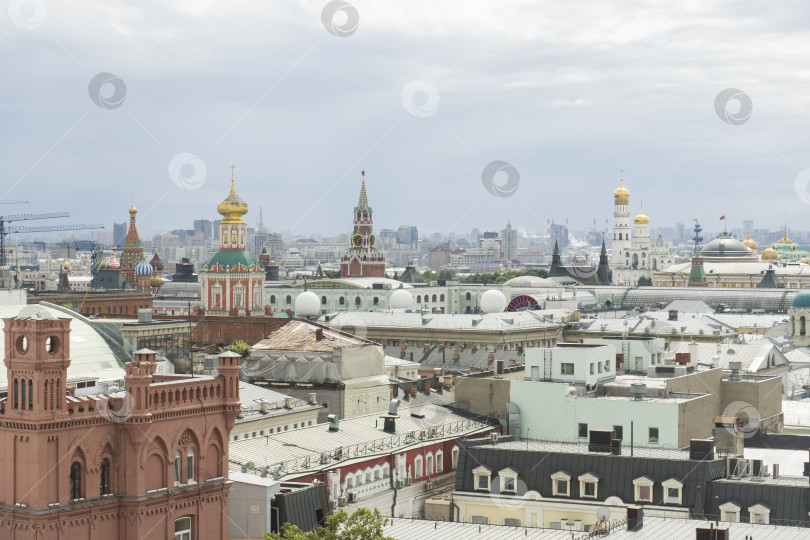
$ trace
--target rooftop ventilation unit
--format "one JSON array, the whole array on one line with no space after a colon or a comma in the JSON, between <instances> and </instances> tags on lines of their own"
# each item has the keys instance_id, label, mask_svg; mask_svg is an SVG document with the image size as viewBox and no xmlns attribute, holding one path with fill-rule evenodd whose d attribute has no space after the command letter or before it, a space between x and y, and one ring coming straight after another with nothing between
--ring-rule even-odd
<instances>
[{"instance_id":1,"label":"rooftop ventilation unit","mask_svg":"<svg viewBox=\"0 0 810 540\"><path fill-rule=\"evenodd\" d=\"M631 391L633 395L633 400L639 401L643 399L646 394L646 384L640 383L633 383L631 386Z\"/></svg>"},{"instance_id":2,"label":"rooftop ventilation unit","mask_svg":"<svg viewBox=\"0 0 810 540\"><path fill-rule=\"evenodd\" d=\"M329 431L338 431L339 429L339 416L335 414L329 414L327 418L328 419L329 427Z\"/></svg>"},{"instance_id":3,"label":"rooftop ventilation unit","mask_svg":"<svg viewBox=\"0 0 810 540\"><path fill-rule=\"evenodd\" d=\"M731 381L738 381L742 380L741 373L740 374L742 367L742 363L738 361L729 362L729 368L731 371Z\"/></svg>"}]
</instances>

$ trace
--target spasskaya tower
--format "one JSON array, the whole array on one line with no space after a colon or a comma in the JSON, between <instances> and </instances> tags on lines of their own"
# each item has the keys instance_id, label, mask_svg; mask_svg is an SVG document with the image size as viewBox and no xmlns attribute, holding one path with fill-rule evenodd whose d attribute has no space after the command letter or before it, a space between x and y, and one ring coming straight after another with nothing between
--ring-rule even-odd
<instances>
[{"instance_id":1,"label":"spasskaya tower","mask_svg":"<svg viewBox=\"0 0 810 540\"><path fill-rule=\"evenodd\" d=\"M361 171L362 183L358 205L354 209L353 219L354 223L353 233L350 239L350 245L343 253L341 257L341 278L364 277L385 277L385 256L383 252L376 249L376 238L373 232L373 220L372 209L368 204L365 181L365 171Z\"/></svg>"}]
</instances>

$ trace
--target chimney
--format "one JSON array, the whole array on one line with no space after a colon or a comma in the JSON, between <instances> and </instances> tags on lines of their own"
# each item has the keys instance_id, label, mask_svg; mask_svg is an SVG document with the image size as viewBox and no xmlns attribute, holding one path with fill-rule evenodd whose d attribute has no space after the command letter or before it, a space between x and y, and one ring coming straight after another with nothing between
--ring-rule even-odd
<instances>
[{"instance_id":1,"label":"chimney","mask_svg":"<svg viewBox=\"0 0 810 540\"><path fill-rule=\"evenodd\" d=\"M634 505L627 507L627 531L637 531L642 529L643 525L643 507Z\"/></svg>"},{"instance_id":2,"label":"chimney","mask_svg":"<svg viewBox=\"0 0 810 540\"><path fill-rule=\"evenodd\" d=\"M669 310L668 320L671 321L677 321L678 319L678 311L676 310Z\"/></svg>"},{"instance_id":3,"label":"chimney","mask_svg":"<svg viewBox=\"0 0 810 540\"><path fill-rule=\"evenodd\" d=\"M738 361L733 361L729 363L729 368L731 371L731 376L730 380L735 381L742 381L741 371L742 367L742 363Z\"/></svg>"},{"instance_id":4,"label":"chimney","mask_svg":"<svg viewBox=\"0 0 810 540\"><path fill-rule=\"evenodd\" d=\"M284 400L284 407L288 409L292 409L293 407L293 398L291 397L286 397Z\"/></svg>"},{"instance_id":5,"label":"chimney","mask_svg":"<svg viewBox=\"0 0 810 540\"><path fill-rule=\"evenodd\" d=\"M631 391L633 395L633 400L637 401L641 401L646 394L646 384L642 383L632 383L631 386Z\"/></svg>"},{"instance_id":6,"label":"chimney","mask_svg":"<svg viewBox=\"0 0 810 540\"><path fill-rule=\"evenodd\" d=\"M424 351L425 353L429 352L430 348L430 347L429 343L424 343Z\"/></svg>"},{"instance_id":7,"label":"chimney","mask_svg":"<svg viewBox=\"0 0 810 540\"><path fill-rule=\"evenodd\" d=\"M269 408L270 404L268 401L261 401L260 404L260 409L261 413L266 414L269 412Z\"/></svg>"},{"instance_id":8,"label":"chimney","mask_svg":"<svg viewBox=\"0 0 810 540\"><path fill-rule=\"evenodd\" d=\"M690 362L699 362L699 344L693 341L688 344L688 349L690 356Z\"/></svg>"},{"instance_id":9,"label":"chimney","mask_svg":"<svg viewBox=\"0 0 810 540\"><path fill-rule=\"evenodd\" d=\"M404 344L400 346L400 358L404 358L406 354L406 347Z\"/></svg>"},{"instance_id":10,"label":"chimney","mask_svg":"<svg viewBox=\"0 0 810 540\"><path fill-rule=\"evenodd\" d=\"M459 360L460 356L460 352L458 348L457 347L454 351L453 359L455 360Z\"/></svg>"},{"instance_id":11,"label":"chimney","mask_svg":"<svg viewBox=\"0 0 810 540\"><path fill-rule=\"evenodd\" d=\"M322 341L324 336L323 335L323 329L321 328L317 328L315 332L315 340L318 342Z\"/></svg>"},{"instance_id":12,"label":"chimney","mask_svg":"<svg viewBox=\"0 0 810 540\"><path fill-rule=\"evenodd\" d=\"M425 380L424 385L424 391L428 396L430 393L431 389L431 385L430 380Z\"/></svg>"},{"instance_id":13,"label":"chimney","mask_svg":"<svg viewBox=\"0 0 810 540\"><path fill-rule=\"evenodd\" d=\"M317 405L317 394L313 392L309 393L308 394L308 403L312 405Z\"/></svg>"},{"instance_id":14,"label":"chimney","mask_svg":"<svg viewBox=\"0 0 810 540\"><path fill-rule=\"evenodd\" d=\"M488 363L492 363L494 360L494 352L490 352L488 356Z\"/></svg>"}]
</instances>

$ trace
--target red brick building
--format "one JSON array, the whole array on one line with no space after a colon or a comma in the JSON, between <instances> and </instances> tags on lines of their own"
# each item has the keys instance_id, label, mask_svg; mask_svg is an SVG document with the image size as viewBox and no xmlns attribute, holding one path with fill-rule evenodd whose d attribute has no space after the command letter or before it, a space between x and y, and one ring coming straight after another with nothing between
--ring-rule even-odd
<instances>
[{"instance_id":1,"label":"red brick building","mask_svg":"<svg viewBox=\"0 0 810 540\"><path fill-rule=\"evenodd\" d=\"M148 349L135 352L135 360L126 364L126 392L76 398L64 388L70 359L70 319L59 319L35 306L28 306L15 318L5 319L5 358L9 384L8 398L0 401L0 537L13 540L106 539L136 540L158 538L189 540L227 537L229 485L227 481L228 437L240 408L238 382L241 358L233 352L223 353L219 359L219 377L155 376L156 354Z\"/></svg>"}]
</instances>

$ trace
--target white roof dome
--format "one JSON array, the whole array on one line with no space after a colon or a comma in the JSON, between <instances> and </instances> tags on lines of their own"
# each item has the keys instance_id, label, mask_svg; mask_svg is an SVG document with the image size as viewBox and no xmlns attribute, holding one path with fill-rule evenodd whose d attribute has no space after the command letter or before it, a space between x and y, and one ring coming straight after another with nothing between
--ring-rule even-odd
<instances>
[{"instance_id":1,"label":"white roof dome","mask_svg":"<svg viewBox=\"0 0 810 540\"><path fill-rule=\"evenodd\" d=\"M483 293L480 299L480 309L485 313L498 313L503 312L507 305L507 301L504 295L501 291L494 289L490 289Z\"/></svg>"},{"instance_id":2,"label":"white roof dome","mask_svg":"<svg viewBox=\"0 0 810 540\"><path fill-rule=\"evenodd\" d=\"M295 312L297 316L311 316L318 315L320 311L320 300L316 294L310 291L304 291L297 296L295 300Z\"/></svg>"},{"instance_id":3,"label":"white roof dome","mask_svg":"<svg viewBox=\"0 0 810 540\"><path fill-rule=\"evenodd\" d=\"M404 289L396 289L391 295L389 301L389 307L392 309L407 309L413 307L414 299L410 292Z\"/></svg>"}]
</instances>

